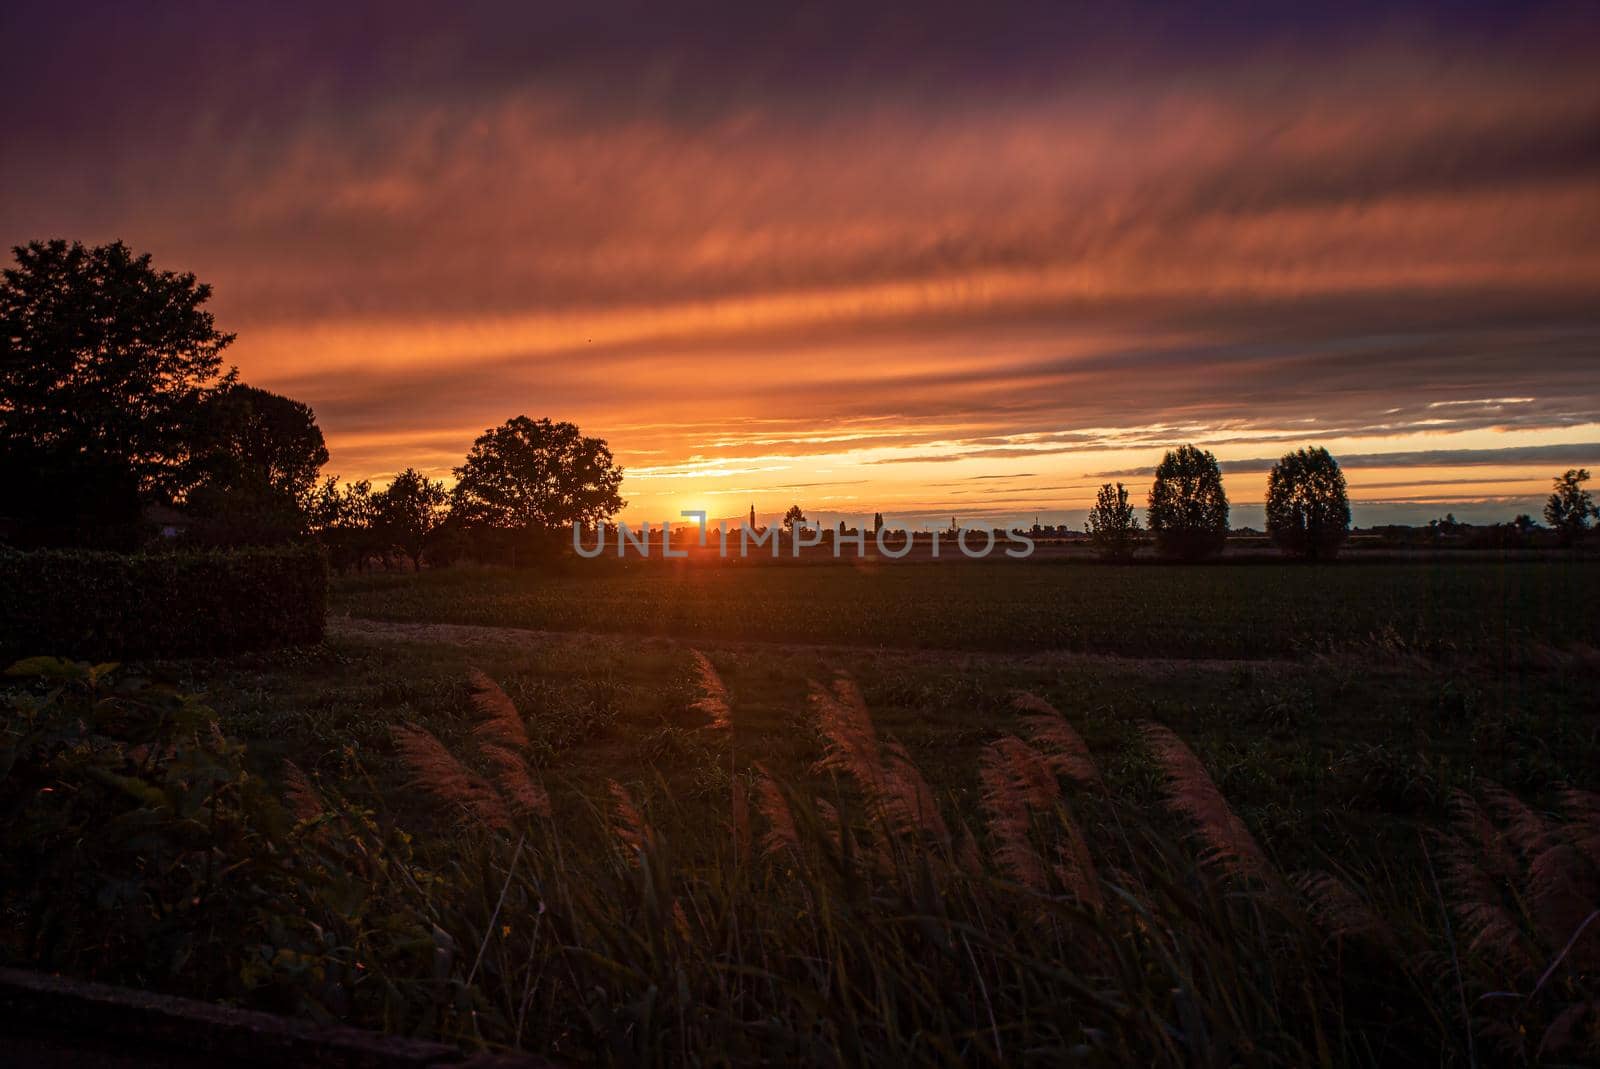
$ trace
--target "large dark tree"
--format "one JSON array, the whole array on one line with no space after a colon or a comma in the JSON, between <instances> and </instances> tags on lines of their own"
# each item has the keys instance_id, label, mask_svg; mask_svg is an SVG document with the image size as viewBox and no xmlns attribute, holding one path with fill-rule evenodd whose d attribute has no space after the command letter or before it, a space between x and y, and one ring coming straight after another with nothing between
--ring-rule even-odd
<instances>
[{"instance_id":1,"label":"large dark tree","mask_svg":"<svg viewBox=\"0 0 1600 1069\"><path fill-rule=\"evenodd\" d=\"M198 409L188 476L193 480L185 505L212 542L272 542L300 535L306 528L320 470L330 457L311 408L284 396L236 383L215 392Z\"/></svg>"},{"instance_id":2,"label":"large dark tree","mask_svg":"<svg viewBox=\"0 0 1600 1069\"><path fill-rule=\"evenodd\" d=\"M452 511L463 525L546 536L574 523L590 526L608 520L626 505L617 492L623 476L604 440L583 436L574 424L520 416L486 432L475 441L463 465L455 469L458 480L452 495Z\"/></svg>"},{"instance_id":3,"label":"large dark tree","mask_svg":"<svg viewBox=\"0 0 1600 1069\"><path fill-rule=\"evenodd\" d=\"M1228 531L1229 505L1223 488L1220 470L1214 455L1190 444L1167 453L1156 471L1156 477L1148 498L1148 525L1155 538L1158 550L1165 556L1193 560L1221 553Z\"/></svg>"},{"instance_id":4,"label":"large dark tree","mask_svg":"<svg viewBox=\"0 0 1600 1069\"><path fill-rule=\"evenodd\" d=\"M94 454L133 466L143 483L170 477L186 454L195 401L219 380L222 351L234 338L216 330L212 315L201 308L212 292L193 275L154 270L149 255L135 256L120 242L94 248L61 241L31 243L13 250L18 265L3 272L0 299L0 435L36 448Z\"/></svg>"},{"instance_id":5,"label":"large dark tree","mask_svg":"<svg viewBox=\"0 0 1600 1069\"><path fill-rule=\"evenodd\" d=\"M1314 560L1334 558L1348 535L1351 515L1345 479L1336 461L1325 448L1317 447L1288 453L1273 467L1269 476L1266 506L1266 522L1269 535L1288 554Z\"/></svg>"},{"instance_id":6,"label":"large dark tree","mask_svg":"<svg viewBox=\"0 0 1600 1069\"><path fill-rule=\"evenodd\" d=\"M386 489L374 497L377 526L381 535L404 551L411 560L415 569L420 570L423 558L433 537L444 521L449 494L443 482L429 479L414 469L409 468L397 475Z\"/></svg>"},{"instance_id":7,"label":"large dark tree","mask_svg":"<svg viewBox=\"0 0 1600 1069\"><path fill-rule=\"evenodd\" d=\"M63 241L34 242L13 250L16 262L0 279L0 448L9 499L2 508L21 528L50 532L41 541L104 541L110 529L132 530L140 503L173 491L189 449L189 434L198 401L220 381L222 352L234 336L217 331L210 313L202 308L212 292L192 275L155 270L148 255L136 256L121 242L93 248Z\"/></svg>"}]
</instances>

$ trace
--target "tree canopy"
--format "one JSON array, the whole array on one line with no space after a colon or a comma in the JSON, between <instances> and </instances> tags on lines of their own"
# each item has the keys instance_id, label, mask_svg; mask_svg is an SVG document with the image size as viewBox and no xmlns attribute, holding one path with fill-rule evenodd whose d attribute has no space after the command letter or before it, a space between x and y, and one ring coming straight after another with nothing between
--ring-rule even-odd
<instances>
[{"instance_id":1,"label":"tree canopy","mask_svg":"<svg viewBox=\"0 0 1600 1069\"><path fill-rule=\"evenodd\" d=\"M591 525L608 520L627 504L617 493L623 476L604 440L583 436L575 424L518 416L476 438L462 466L455 469L458 480L453 492L452 507L462 522L507 530L548 532L573 523Z\"/></svg>"},{"instance_id":2,"label":"tree canopy","mask_svg":"<svg viewBox=\"0 0 1600 1069\"><path fill-rule=\"evenodd\" d=\"M1158 468L1148 499L1148 525L1155 537L1158 549L1163 555L1192 560L1217 554L1223 547L1228 531L1229 504L1223 488L1220 469L1213 454L1188 444L1167 452Z\"/></svg>"},{"instance_id":3,"label":"tree canopy","mask_svg":"<svg viewBox=\"0 0 1600 1069\"><path fill-rule=\"evenodd\" d=\"M192 275L154 269L149 255L136 256L121 242L92 248L57 240L14 247L15 265L0 272L0 474L9 489L3 511L15 521L15 537L24 543L130 546L136 539L140 507L179 488L197 410L212 390L232 380L222 373L221 354L234 337L218 331L204 306L212 291Z\"/></svg>"},{"instance_id":4,"label":"tree canopy","mask_svg":"<svg viewBox=\"0 0 1600 1069\"><path fill-rule=\"evenodd\" d=\"M272 542L294 537L305 532L320 470L329 458L323 435L308 405L268 391L233 383L210 395L200 408L195 427L188 475L192 483L184 498L187 512L204 523L207 540L234 543Z\"/></svg>"},{"instance_id":5,"label":"tree canopy","mask_svg":"<svg viewBox=\"0 0 1600 1069\"><path fill-rule=\"evenodd\" d=\"M136 256L121 242L96 247L56 240L15 247L16 266L5 270L0 285L0 434L6 447L56 455L79 454L130 467L143 487L173 478L188 450L189 425L204 394L222 381L221 354L234 337L216 330L212 315L202 308L212 291L192 274L155 270L148 254Z\"/></svg>"},{"instance_id":6,"label":"tree canopy","mask_svg":"<svg viewBox=\"0 0 1600 1069\"><path fill-rule=\"evenodd\" d=\"M321 469L330 459L323 435L309 406L282 395L235 382L208 397L200 416L200 425L194 445L194 461L198 476L228 482L255 481L300 503L306 500L316 486Z\"/></svg>"},{"instance_id":7,"label":"tree canopy","mask_svg":"<svg viewBox=\"0 0 1600 1069\"><path fill-rule=\"evenodd\" d=\"M382 535L404 551L411 560L414 568L419 569L430 541L445 519L450 494L442 481L431 480L413 468L408 468L394 477L389 486L374 498L376 523Z\"/></svg>"},{"instance_id":8,"label":"tree canopy","mask_svg":"<svg viewBox=\"0 0 1600 1069\"><path fill-rule=\"evenodd\" d=\"M1315 447L1288 453L1280 459L1269 474L1266 513L1267 530L1272 539L1289 554L1310 559L1332 559L1348 536L1351 514L1345 479L1336 461L1325 448Z\"/></svg>"},{"instance_id":9,"label":"tree canopy","mask_svg":"<svg viewBox=\"0 0 1600 1069\"><path fill-rule=\"evenodd\" d=\"M310 529L327 550L334 567L342 571L353 567L364 569L371 558L382 555L384 548L377 534L376 503L369 479L341 485L335 477L329 475L312 493L309 511Z\"/></svg>"}]
</instances>

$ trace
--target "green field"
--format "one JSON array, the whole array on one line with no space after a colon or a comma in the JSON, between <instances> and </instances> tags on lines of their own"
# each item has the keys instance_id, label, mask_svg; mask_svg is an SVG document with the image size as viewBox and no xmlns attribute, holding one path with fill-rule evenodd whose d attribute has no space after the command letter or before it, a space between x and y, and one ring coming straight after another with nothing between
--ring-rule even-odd
<instances>
[{"instance_id":1,"label":"green field","mask_svg":"<svg viewBox=\"0 0 1600 1069\"><path fill-rule=\"evenodd\" d=\"M1541 659L1509 668L1499 660L1437 662L1376 648L1299 660L1181 660L1065 654L890 650L571 633L528 638L479 630L347 631L338 626L325 647L169 666L187 689L203 690L268 764L286 756L312 771L335 775L353 751L397 789L405 776L390 757L389 729L398 722L422 723L452 742L466 740L471 722L467 671L478 666L498 682L526 714L534 744L550 773L586 796L613 779L693 805L728 783L702 731L689 649L707 652L735 698L736 716L727 739L744 770L759 762L790 781L824 785L809 772L823 745L806 700L809 686L844 671L858 682L881 731L903 741L952 805L975 809L978 759L985 743L1022 728L1012 699L1023 692L1039 695L1065 711L1093 749L1108 755L1108 777L1142 805L1159 805L1158 780L1138 752L1136 725L1146 718L1164 723L1187 738L1269 846L1296 867L1352 836L1411 854L1417 818L1444 815L1450 792L1492 781L1548 801L1557 783L1600 789L1600 709L1593 700L1594 655L1547 651Z\"/></svg>"},{"instance_id":2,"label":"green field","mask_svg":"<svg viewBox=\"0 0 1600 1069\"><path fill-rule=\"evenodd\" d=\"M1296 657L1361 644L1431 656L1501 656L1539 644L1600 644L1600 566L1562 562L1376 564L1330 567L1266 564L1196 567L1120 567L1016 563L888 565L708 566L598 563L557 575L501 569L453 569L419 575L379 575L341 580L335 588L334 613L387 620L443 622L540 629L904 648L1001 651L1065 650L1141 657L1234 658Z\"/></svg>"},{"instance_id":3,"label":"green field","mask_svg":"<svg viewBox=\"0 0 1600 1069\"><path fill-rule=\"evenodd\" d=\"M563 574L470 568L337 579L327 641L314 647L131 667L216 709L219 733L191 732L173 757L182 789L218 776L219 799L294 792L291 761L319 796L311 822L270 819L235 845L192 854L193 822L174 825L184 867L148 868L160 839L142 833L135 872L86 825L69 856L111 851L105 870L72 862L50 894L141 895L165 904L119 946L89 925L62 967L140 983L495 1049L527 1049L597 1063L1046 1064L1477 1064L1534 1060L1540 1044L1593 999L1600 942L1586 942L1584 895L1600 901L1600 804L1569 790L1600 791L1596 567L1560 562L1112 568L1061 564L576 568ZM467 782L475 775L509 799L485 731L496 708L516 721L515 765L548 791L550 811L498 826ZM1019 695L1054 705L1091 755L1095 780L1030 777L1027 754L1052 752ZM252 874L215 908L224 961L163 943L211 889L213 864ZM859 690L869 744L838 722L842 678ZM453 756L420 759L397 744L414 728ZM1252 845L1215 853L1235 814ZM787 799L792 832L771 818L772 791ZM74 732L60 731L61 761L82 760ZM1162 728L1190 747L1197 767L1160 742ZM477 670L510 702L485 706Z\"/></svg>"}]
</instances>

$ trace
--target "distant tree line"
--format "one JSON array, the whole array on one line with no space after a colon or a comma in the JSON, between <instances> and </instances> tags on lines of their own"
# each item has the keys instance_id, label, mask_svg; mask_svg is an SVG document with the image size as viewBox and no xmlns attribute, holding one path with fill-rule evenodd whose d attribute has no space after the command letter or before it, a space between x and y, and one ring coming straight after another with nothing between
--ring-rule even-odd
<instances>
[{"instance_id":1,"label":"distant tree line","mask_svg":"<svg viewBox=\"0 0 1600 1069\"><path fill-rule=\"evenodd\" d=\"M1147 499L1147 523L1159 556L1192 561L1219 555L1228 537L1230 508L1216 456L1192 444L1168 451L1158 466ZM1308 559L1328 559L1335 556L1349 533L1350 511L1345 481L1337 463L1324 448L1309 448L1286 454L1273 468L1269 476L1266 511L1269 536L1288 554ZM1140 526L1124 483L1103 484L1087 520L1087 531L1102 558L1124 561L1132 556L1140 538Z\"/></svg>"},{"instance_id":2,"label":"distant tree line","mask_svg":"<svg viewBox=\"0 0 1600 1069\"><path fill-rule=\"evenodd\" d=\"M128 550L148 543L216 547L321 540L340 569L405 562L414 567L468 555L517 563L548 555L566 525L601 523L625 506L618 493L622 475L604 441L582 435L574 425L518 416L480 436L458 468L453 489L409 467L382 489L321 475L330 455L309 405L244 383L221 357L235 336L219 331L205 305L212 291L192 275L160 270L119 242L92 248L57 240L14 248L15 264L0 275L0 478L8 493L0 503L0 540L19 547L71 546Z\"/></svg>"},{"instance_id":3,"label":"distant tree line","mask_svg":"<svg viewBox=\"0 0 1600 1069\"><path fill-rule=\"evenodd\" d=\"M1351 512L1345 479L1339 465L1324 447L1311 447L1285 454L1269 472L1265 511L1268 537L1288 556L1311 561L1334 559L1350 534ZM1191 444L1167 452L1156 471L1147 502L1147 522L1158 556L1196 561L1220 554L1229 533L1229 508L1219 465L1214 455ZM1143 535L1125 484L1102 484L1085 527L1100 557L1114 561L1131 559ZM1600 513L1583 484L1591 477L1586 469L1570 469L1557 479L1543 513L1560 544L1571 545L1581 540ZM1540 526L1524 514L1511 524L1494 525L1483 548L1502 548L1525 541ZM1421 540L1438 545L1457 525L1452 515L1421 529Z\"/></svg>"},{"instance_id":4,"label":"distant tree line","mask_svg":"<svg viewBox=\"0 0 1600 1069\"><path fill-rule=\"evenodd\" d=\"M235 336L219 331L205 305L212 291L192 274L161 271L119 242L91 248L59 240L19 246L0 280L0 481L0 540L13 545L130 549L153 542L203 546L271 545L308 539L321 541L338 569L447 563L463 557L518 565L558 554L570 524L593 529L622 510L621 471L604 441L584 435L571 423L517 416L477 437L455 474L453 488L409 466L382 489L321 474L330 456L310 406L242 382L221 358ZM1162 557L1197 561L1220 553L1229 533L1229 505L1217 459L1208 451L1188 444L1165 453L1146 499L1147 531ZM1286 554L1312 561L1334 558L1349 535L1351 516L1344 475L1325 448L1286 453L1268 475L1267 532ZM1102 485L1086 527L1102 557L1128 560L1144 537L1126 485ZM1558 477L1543 516L1561 542L1578 542L1597 515L1583 469ZM782 517L785 530L807 521L798 504ZM1506 528L1524 535L1538 525L1525 515ZM1446 537L1454 521L1449 517L1431 526L1434 537Z\"/></svg>"},{"instance_id":5,"label":"distant tree line","mask_svg":"<svg viewBox=\"0 0 1600 1069\"><path fill-rule=\"evenodd\" d=\"M560 554L572 524L590 528L605 522L626 505L618 493L623 473L603 440L584 436L574 424L519 416L477 437L462 465L455 468L456 483L451 489L411 468L397 474L386 489L374 491L369 481L341 484L327 477L314 495L307 517L308 530L328 547L332 564L342 570L392 565L399 558L419 570L425 562L439 566L463 559L517 565L547 561Z\"/></svg>"}]
</instances>

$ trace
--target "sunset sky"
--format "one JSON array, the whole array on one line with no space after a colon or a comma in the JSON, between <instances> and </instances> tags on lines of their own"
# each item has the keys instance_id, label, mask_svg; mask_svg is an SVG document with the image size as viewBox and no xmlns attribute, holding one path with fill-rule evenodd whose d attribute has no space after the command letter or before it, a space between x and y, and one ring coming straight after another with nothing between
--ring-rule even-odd
<instances>
[{"instance_id":1,"label":"sunset sky","mask_svg":"<svg viewBox=\"0 0 1600 1069\"><path fill-rule=\"evenodd\" d=\"M1537 513L1554 473L1600 459L1600 7L1576 6L1198 5L1187 8L1000 4L558 5L510 4L6 5L0 16L0 241L121 239L213 284L218 325L239 335L228 355L247 381L311 403L333 453L329 473L381 482L408 464L447 478L477 433L516 414L570 420L608 440L625 468L626 520L658 520L698 506L725 517L801 504L810 515L1079 523L1100 481L1123 478L1142 496L1163 449L1193 440L1222 458L1237 523L1257 524L1270 460L1299 444L1325 444L1346 465L1358 524Z\"/></svg>"}]
</instances>

